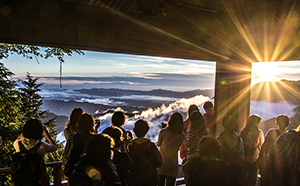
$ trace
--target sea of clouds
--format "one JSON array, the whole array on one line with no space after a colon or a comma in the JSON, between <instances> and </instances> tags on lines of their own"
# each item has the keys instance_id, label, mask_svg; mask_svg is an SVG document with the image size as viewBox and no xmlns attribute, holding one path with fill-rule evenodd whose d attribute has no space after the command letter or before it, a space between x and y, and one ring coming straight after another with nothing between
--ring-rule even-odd
<instances>
[{"instance_id":1,"label":"sea of clouds","mask_svg":"<svg viewBox=\"0 0 300 186\"><path fill-rule=\"evenodd\" d=\"M200 95L187 99L180 99L173 102L167 105L163 105L159 107L155 108L150 108L139 113L131 117L127 117L125 123L124 128L128 130L132 130L135 122L139 119L144 119L149 122L150 128L147 137L151 139L151 141L156 142L158 137L159 132L161 128L162 123L167 123L168 119L173 113L178 112L182 113L185 119L189 105L194 104L198 105L201 113L204 113L203 106L204 102L209 100L214 102L214 100L204 96ZM291 117L296 113L292 110L298 106L285 102L273 103L266 101L251 101L250 114L257 114L263 118L263 121L273 118L280 114L285 114ZM100 119L102 124L98 131L101 132L107 127L111 125L111 118L113 114L109 113L94 119ZM61 142L65 140L63 133L58 134L58 138ZM122 110L121 103L116 110ZM96 97L94 101L90 98L92 102L98 102ZM155 99L154 95L150 99ZM159 96L156 100L160 100ZM166 99L171 99L170 97Z\"/></svg>"}]
</instances>

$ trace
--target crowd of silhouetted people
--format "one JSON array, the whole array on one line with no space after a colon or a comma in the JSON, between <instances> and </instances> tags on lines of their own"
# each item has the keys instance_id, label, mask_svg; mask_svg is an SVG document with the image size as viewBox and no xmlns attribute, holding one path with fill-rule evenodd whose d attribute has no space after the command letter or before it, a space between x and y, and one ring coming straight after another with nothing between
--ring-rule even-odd
<instances>
[{"instance_id":1,"label":"crowd of silhouetted people","mask_svg":"<svg viewBox=\"0 0 300 186\"><path fill-rule=\"evenodd\" d=\"M146 119L140 119L135 122L132 133L124 128L126 117L123 111L117 111L113 113L110 126L98 135L98 130L101 124L100 120L95 120L91 114L86 113L80 108L75 108L71 114L64 130L66 144L63 155L63 172L68 178L69 186L108 186L112 185L131 186L176 186L176 179L179 171L178 154L182 160L182 168L186 185L191 186L201 185L210 186L257 186L258 175L260 175L260 186L287 186L300 185L300 133L298 128L289 132L286 129L290 122L288 116L281 114L276 119L277 128L272 128L264 135L260 127L262 119L259 115L250 115L242 132L238 133L237 128L239 124L233 116L225 116L222 120L223 131L217 136L216 121L214 114L214 107L212 102L205 102L204 107L205 113L201 114L197 105L191 104L187 112L187 119L184 120L182 113L175 112L171 115L166 126L162 128L159 134L157 143L151 142L146 136L150 127ZM42 158L45 153L56 151L57 146L44 125L38 119L30 119L25 125L22 133L14 143L14 147L17 152L34 149ZM24 180L22 185L44 185L49 180L44 172L39 180ZM50 143L40 141L44 134Z\"/></svg>"}]
</instances>

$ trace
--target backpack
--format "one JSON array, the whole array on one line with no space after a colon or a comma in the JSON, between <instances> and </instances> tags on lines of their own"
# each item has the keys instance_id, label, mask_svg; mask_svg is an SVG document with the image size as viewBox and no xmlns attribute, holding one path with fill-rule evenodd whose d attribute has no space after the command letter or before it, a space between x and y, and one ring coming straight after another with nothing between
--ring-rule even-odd
<instances>
[{"instance_id":1,"label":"backpack","mask_svg":"<svg viewBox=\"0 0 300 186\"><path fill-rule=\"evenodd\" d=\"M225 161L232 164L233 162L238 161L243 157L243 155L240 148L242 141L242 140L238 135L238 141L234 148L230 148L225 138L225 137L220 136L222 137L217 139L224 145L224 146L222 150L222 156Z\"/></svg>"},{"instance_id":2,"label":"backpack","mask_svg":"<svg viewBox=\"0 0 300 186\"><path fill-rule=\"evenodd\" d=\"M299 148L298 143L295 136L295 132L293 131L281 135L273 145L269 148L268 155L268 162L271 167L271 176L273 180L272 181L279 183L282 185L300 185L300 171L299 152Z\"/></svg>"},{"instance_id":3,"label":"backpack","mask_svg":"<svg viewBox=\"0 0 300 186\"><path fill-rule=\"evenodd\" d=\"M79 161L81 157L84 153L84 148L80 143L77 138L79 137L75 134L74 136L73 134L72 140L73 144L73 148L71 150L70 155L65 164L64 173L68 178L74 170L75 168L75 166Z\"/></svg>"},{"instance_id":4,"label":"backpack","mask_svg":"<svg viewBox=\"0 0 300 186\"><path fill-rule=\"evenodd\" d=\"M244 139L243 137L244 147L244 155L247 156L252 156L257 150L257 148L259 148L260 143L258 143L258 141L259 133L256 134L258 135L253 134L252 132L248 132L245 137Z\"/></svg>"},{"instance_id":5,"label":"backpack","mask_svg":"<svg viewBox=\"0 0 300 186\"><path fill-rule=\"evenodd\" d=\"M34 185L41 184L42 180L42 172L44 163L43 158L40 154L37 153L37 149L39 148L42 142L40 142L35 146L32 148L28 150L23 145L20 140L18 143L19 144L20 152L15 153L12 155L11 170L12 182L13 180L14 185L18 186L19 185Z\"/></svg>"}]
</instances>

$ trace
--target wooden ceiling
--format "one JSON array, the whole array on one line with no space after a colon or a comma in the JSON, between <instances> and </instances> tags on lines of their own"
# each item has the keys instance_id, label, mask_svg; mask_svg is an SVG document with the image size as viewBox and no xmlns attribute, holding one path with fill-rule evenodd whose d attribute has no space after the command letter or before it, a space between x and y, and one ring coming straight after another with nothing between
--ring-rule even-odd
<instances>
[{"instance_id":1,"label":"wooden ceiling","mask_svg":"<svg viewBox=\"0 0 300 186\"><path fill-rule=\"evenodd\" d=\"M225 61L229 60L238 62L269 61L279 61L296 60L300 58L299 48L300 44L300 3L296 0L286 0L282 1L274 0L86 0L85 0L0 0L0 42L9 43L30 44L44 46L55 46L97 51L180 58L213 61Z\"/></svg>"}]
</instances>

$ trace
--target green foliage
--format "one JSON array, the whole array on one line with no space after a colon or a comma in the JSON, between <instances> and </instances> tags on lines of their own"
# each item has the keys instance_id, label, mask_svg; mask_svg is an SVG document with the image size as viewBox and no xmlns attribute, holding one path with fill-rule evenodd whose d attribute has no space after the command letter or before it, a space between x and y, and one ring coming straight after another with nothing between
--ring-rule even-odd
<instances>
[{"instance_id":1,"label":"green foliage","mask_svg":"<svg viewBox=\"0 0 300 186\"><path fill-rule=\"evenodd\" d=\"M0 147L0 167L9 167L11 160L11 156L14 151L13 145L13 141L15 141L11 139L16 139L20 133L22 125L21 120L23 115L20 113L21 107L21 95L16 89L17 83L11 78L14 74L10 71L1 63L0 64L0 122L0 134L4 143ZM0 185L7 185L10 178L6 175L2 174L0 178Z\"/></svg>"},{"instance_id":2,"label":"green foliage","mask_svg":"<svg viewBox=\"0 0 300 186\"><path fill-rule=\"evenodd\" d=\"M4 58L8 58L9 56L14 54L21 55L25 58L30 59L31 59L35 58L38 63L39 63L39 58L42 58L46 59L50 58L55 57L59 60L60 64L60 88L62 88L61 78L62 74L62 63L66 61L64 61L64 56L72 56L73 53L76 53L80 55L84 55L84 54L81 50L75 49L62 48L52 47L42 47L30 45L12 44L4 43L0 43L0 59Z\"/></svg>"},{"instance_id":3,"label":"green foliage","mask_svg":"<svg viewBox=\"0 0 300 186\"><path fill-rule=\"evenodd\" d=\"M21 113L26 113L23 115L23 119L24 123L27 119L34 118L40 118L38 119L44 118L45 112L46 111L41 111L41 107L43 103L43 97L37 93L41 91L40 87L44 85L42 84L37 82L39 78L35 78L30 75L30 73L27 73L26 78L26 80L21 80L21 82L23 86L22 88L19 88L20 93L22 96L21 100L22 104Z\"/></svg>"},{"instance_id":4,"label":"green foliage","mask_svg":"<svg viewBox=\"0 0 300 186\"><path fill-rule=\"evenodd\" d=\"M0 64L0 134L2 137L3 143L0 147L0 167L2 168L10 166L11 161L11 157L14 151L13 143L17 137L21 134L23 125L28 119L32 118L36 118L41 119L45 118L45 111L40 110L43 103L43 98L37 93L42 90L40 88L43 84L38 84L38 78L34 78L27 72L26 79L21 81L21 86L20 88L12 78L14 74L1 63ZM44 123L47 127L51 136L55 140L58 145L58 151L51 153L45 155L45 162L61 161L63 149L63 144L56 141L56 137L58 133L55 124L56 118L54 118ZM0 185L10 185L11 183L9 174L0 174ZM50 176L52 183L54 177Z\"/></svg>"},{"instance_id":5,"label":"green foliage","mask_svg":"<svg viewBox=\"0 0 300 186\"><path fill-rule=\"evenodd\" d=\"M0 167L2 168L11 166L10 165L12 153L14 152L13 143L17 137L21 134L23 125L28 119L33 118L44 119L45 111L40 110L43 103L43 98L38 93L42 84L37 83L38 79L31 76L28 72L25 80L21 81L21 87L19 87L13 78L14 74L1 63L0 64L0 134L2 137L3 143L0 147ZM76 49L72 49L51 47L42 47L30 45L0 43L0 59L8 57L15 54L20 55L27 59L35 59L39 64L39 58L49 59L48 58L56 57L60 63L60 75L62 75L62 64L64 61L64 56L72 56L73 52L81 55L85 54L81 51ZM63 143L58 144L58 149L56 152L50 153L45 156L45 162L52 162L61 160L63 149ZM56 117L46 122L45 124L48 128L51 135L55 140L58 132L55 129L55 123ZM10 176L9 174L0 174L0 185L11 185ZM51 181L53 181L53 177L51 177Z\"/></svg>"},{"instance_id":6,"label":"green foliage","mask_svg":"<svg viewBox=\"0 0 300 186\"><path fill-rule=\"evenodd\" d=\"M49 133L52 137L55 136L55 138L53 138L56 143L58 147L56 151L55 152L47 153L45 154L44 158L45 162L53 162L60 161L62 160L62 156L64 149L63 143L59 143L56 139L57 134L58 136L58 132L56 129L56 124L55 126L56 118L53 118L43 124L46 126L47 126ZM47 173L48 171L50 177L50 181L52 184L54 180L53 173L53 168L47 168ZM46 142L48 142L47 139Z\"/></svg>"},{"instance_id":7,"label":"green foliage","mask_svg":"<svg viewBox=\"0 0 300 186\"><path fill-rule=\"evenodd\" d=\"M72 56L73 53L78 53L76 54L82 55L84 54L81 50L75 49L60 48L52 47L42 47L30 45L12 44L4 43L0 43L0 59L4 58L8 58L11 55L15 54L22 55L24 58L31 59L35 58L38 62L38 57L47 59L50 57L57 57L60 62L64 62L64 56Z\"/></svg>"}]
</instances>

